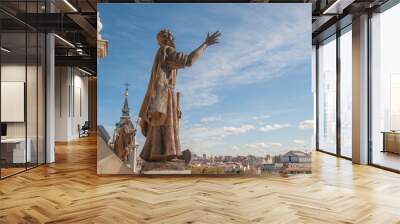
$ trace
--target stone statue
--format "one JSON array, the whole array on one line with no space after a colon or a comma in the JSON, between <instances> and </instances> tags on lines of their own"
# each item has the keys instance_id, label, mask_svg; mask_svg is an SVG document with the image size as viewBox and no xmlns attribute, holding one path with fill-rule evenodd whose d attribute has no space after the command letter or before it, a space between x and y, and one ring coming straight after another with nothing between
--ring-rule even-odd
<instances>
[{"instance_id":1,"label":"stone statue","mask_svg":"<svg viewBox=\"0 0 400 224\"><path fill-rule=\"evenodd\" d=\"M122 122L121 127L118 127L115 131L115 135L114 150L117 156L123 161L128 161L128 156L130 152L134 149L135 145L135 130L131 128L131 124L130 120L127 119Z\"/></svg>"},{"instance_id":2,"label":"stone statue","mask_svg":"<svg viewBox=\"0 0 400 224\"><path fill-rule=\"evenodd\" d=\"M124 94L125 97L123 106L121 110L122 114L120 118L120 121L116 123L116 125L111 143L110 144L114 151L117 156L124 162L128 161L128 155L135 149L136 145L136 138L135 140L136 133L136 129L131 122L130 111L128 104L128 89L129 83L125 83L126 87Z\"/></svg>"},{"instance_id":3,"label":"stone statue","mask_svg":"<svg viewBox=\"0 0 400 224\"><path fill-rule=\"evenodd\" d=\"M142 134L147 138L142 151L139 157L148 162L160 162L185 160L186 165L190 162L191 154L189 150L181 151L181 147L179 137L179 121L181 114L178 101L179 95L174 92L177 74L177 70L185 67L189 67L202 55L204 50L209 46L216 44L220 35L218 31L211 34L207 34L205 41L196 49L188 55L175 50L175 40L172 34L169 30L163 29L157 35L157 40L160 46L155 56L153 67L145 96L139 112L139 123L141 127Z\"/></svg>"}]
</instances>

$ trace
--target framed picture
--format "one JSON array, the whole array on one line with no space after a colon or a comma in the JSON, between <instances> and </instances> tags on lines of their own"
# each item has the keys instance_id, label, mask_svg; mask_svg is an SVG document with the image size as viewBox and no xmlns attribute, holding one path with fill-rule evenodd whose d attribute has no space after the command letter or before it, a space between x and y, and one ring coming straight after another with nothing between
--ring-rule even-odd
<instances>
[{"instance_id":1,"label":"framed picture","mask_svg":"<svg viewBox=\"0 0 400 224\"><path fill-rule=\"evenodd\" d=\"M311 156L313 128L313 98L311 79L311 6L307 4L105 4L98 5L100 19L99 34L108 41L108 56L99 59L98 74L99 119L98 150L98 174L175 175L255 175L311 173Z\"/></svg>"}]
</instances>

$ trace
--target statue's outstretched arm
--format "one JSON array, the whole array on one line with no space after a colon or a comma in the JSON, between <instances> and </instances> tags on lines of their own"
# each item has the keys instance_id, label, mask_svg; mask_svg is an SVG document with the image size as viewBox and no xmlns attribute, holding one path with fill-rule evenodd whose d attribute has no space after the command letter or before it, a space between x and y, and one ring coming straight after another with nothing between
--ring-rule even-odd
<instances>
[{"instance_id":1,"label":"statue's outstretched arm","mask_svg":"<svg viewBox=\"0 0 400 224\"><path fill-rule=\"evenodd\" d=\"M194 50L188 55L178 52L174 51L170 52L167 60L170 67L175 69L177 68L181 68L185 67L192 66L203 53L204 51L207 47L212 45L218 43L218 37L221 35L218 31L212 34L213 35L208 34L206 39L199 47Z\"/></svg>"},{"instance_id":2,"label":"statue's outstretched arm","mask_svg":"<svg viewBox=\"0 0 400 224\"><path fill-rule=\"evenodd\" d=\"M188 59L186 65L186 66L190 66L189 67L193 65L198 59L199 58L201 57L204 51L207 47L208 46L204 43L199 46L199 47L194 50L189 54Z\"/></svg>"},{"instance_id":3,"label":"statue's outstretched arm","mask_svg":"<svg viewBox=\"0 0 400 224\"><path fill-rule=\"evenodd\" d=\"M196 49L189 55L188 66L190 66L195 63L196 60L202 55L204 51L207 47L215 44L218 43L218 37L221 35L219 31L217 31L210 35L209 33L208 33L205 41Z\"/></svg>"}]
</instances>

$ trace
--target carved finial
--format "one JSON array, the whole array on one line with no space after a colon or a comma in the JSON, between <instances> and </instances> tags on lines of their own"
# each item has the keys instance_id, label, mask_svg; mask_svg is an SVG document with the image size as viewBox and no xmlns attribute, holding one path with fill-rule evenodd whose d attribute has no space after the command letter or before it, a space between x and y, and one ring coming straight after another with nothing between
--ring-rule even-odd
<instances>
[{"instance_id":1,"label":"carved finial","mask_svg":"<svg viewBox=\"0 0 400 224\"><path fill-rule=\"evenodd\" d=\"M125 97L129 96L128 95L128 91L129 83L127 82L124 84L126 88L124 94Z\"/></svg>"}]
</instances>

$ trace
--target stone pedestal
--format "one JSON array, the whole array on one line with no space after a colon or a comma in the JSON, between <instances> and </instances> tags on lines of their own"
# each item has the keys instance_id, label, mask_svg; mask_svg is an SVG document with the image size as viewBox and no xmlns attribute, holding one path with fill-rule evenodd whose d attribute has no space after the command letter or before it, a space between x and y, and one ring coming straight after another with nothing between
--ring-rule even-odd
<instances>
[{"instance_id":1,"label":"stone pedestal","mask_svg":"<svg viewBox=\"0 0 400 224\"><path fill-rule=\"evenodd\" d=\"M179 161L175 161L169 162L170 161L162 162L143 162L141 169L141 174L167 174L165 175L174 174L191 174L191 170L187 168L184 161L178 160Z\"/></svg>"}]
</instances>

